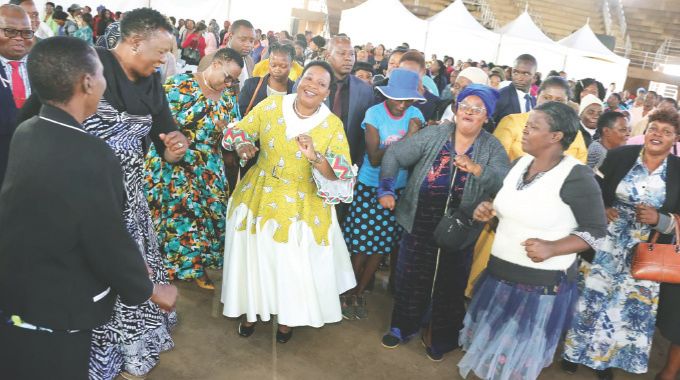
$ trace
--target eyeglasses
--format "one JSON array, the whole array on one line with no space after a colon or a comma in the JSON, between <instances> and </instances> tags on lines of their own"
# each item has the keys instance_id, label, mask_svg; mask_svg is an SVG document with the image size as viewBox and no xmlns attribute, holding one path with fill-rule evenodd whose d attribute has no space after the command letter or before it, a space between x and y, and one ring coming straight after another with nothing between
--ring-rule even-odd
<instances>
[{"instance_id":1,"label":"eyeglasses","mask_svg":"<svg viewBox=\"0 0 680 380\"><path fill-rule=\"evenodd\" d=\"M457 108L465 113L469 113L475 115L479 115L486 111L486 107L479 107L470 105L466 103L459 103Z\"/></svg>"},{"instance_id":2,"label":"eyeglasses","mask_svg":"<svg viewBox=\"0 0 680 380\"><path fill-rule=\"evenodd\" d=\"M224 76L225 76L224 80L224 84L228 85L230 87L238 86L240 83L239 79L238 78L234 78L229 74L225 71L223 71Z\"/></svg>"},{"instance_id":3,"label":"eyeglasses","mask_svg":"<svg viewBox=\"0 0 680 380\"><path fill-rule=\"evenodd\" d=\"M0 30L2 30L5 37L10 38L14 38L18 36L19 35L24 39L30 39L34 38L34 32L31 30L20 30L8 28L0 28Z\"/></svg>"},{"instance_id":4,"label":"eyeglasses","mask_svg":"<svg viewBox=\"0 0 680 380\"><path fill-rule=\"evenodd\" d=\"M677 134L674 130L663 128L663 129L658 127L654 125L648 127L647 132L648 133L656 133L661 135L665 137L672 137Z\"/></svg>"}]
</instances>

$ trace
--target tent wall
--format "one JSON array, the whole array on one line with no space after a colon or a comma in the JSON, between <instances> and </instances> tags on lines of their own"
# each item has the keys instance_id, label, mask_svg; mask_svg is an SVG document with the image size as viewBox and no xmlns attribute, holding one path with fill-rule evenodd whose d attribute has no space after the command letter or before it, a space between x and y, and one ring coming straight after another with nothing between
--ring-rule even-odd
<instances>
[{"instance_id":1,"label":"tent wall","mask_svg":"<svg viewBox=\"0 0 680 380\"><path fill-rule=\"evenodd\" d=\"M538 71L546 75L551 70L562 70L564 65L565 57L565 53L560 51L560 47L541 43L528 40L515 38L502 35L497 59L494 62L499 65L512 65L516 57L522 54L527 53L533 55L536 59L538 63Z\"/></svg>"}]
</instances>

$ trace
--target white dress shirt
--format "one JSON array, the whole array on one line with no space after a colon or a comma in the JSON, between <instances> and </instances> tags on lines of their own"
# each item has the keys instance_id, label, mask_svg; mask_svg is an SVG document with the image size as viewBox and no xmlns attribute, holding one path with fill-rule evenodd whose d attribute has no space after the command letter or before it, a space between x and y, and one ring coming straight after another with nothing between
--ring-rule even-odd
<instances>
[{"instance_id":1,"label":"white dress shirt","mask_svg":"<svg viewBox=\"0 0 680 380\"><path fill-rule=\"evenodd\" d=\"M0 77L0 86L8 86L13 89L12 77L13 69L11 65L9 64L10 60L0 55L0 64L2 65L6 75L7 83ZM26 64L27 60L27 56L25 56L18 61L21 62L19 67L19 71L20 75L23 80L26 94L27 99L31 94L31 88L29 83L29 79Z\"/></svg>"}]
</instances>

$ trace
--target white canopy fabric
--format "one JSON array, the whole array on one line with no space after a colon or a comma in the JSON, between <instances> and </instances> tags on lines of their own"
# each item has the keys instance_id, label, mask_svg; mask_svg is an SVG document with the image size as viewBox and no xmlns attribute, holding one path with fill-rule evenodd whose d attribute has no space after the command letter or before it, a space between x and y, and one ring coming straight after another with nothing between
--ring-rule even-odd
<instances>
[{"instance_id":1,"label":"white canopy fabric","mask_svg":"<svg viewBox=\"0 0 680 380\"><path fill-rule=\"evenodd\" d=\"M428 57L432 54L436 54L440 57L451 54L455 59L465 60L469 58L486 60L487 62L492 61L496 58L500 38L498 34L486 29L469 13L462 0L456 0L445 9L428 19L427 37L425 45L425 52Z\"/></svg>"},{"instance_id":2,"label":"white canopy fabric","mask_svg":"<svg viewBox=\"0 0 680 380\"><path fill-rule=\"evenodd\" d=\"M618 89L623 89L627 76L629 60L617 55L607 48L596 36L587 23L583 27L558 42L559 45L564 46L567 50L567 55L565 60L564 69L570 78L579 79L587 77L592 77L603 83L606 88L609 83L616 83Z\"/></svg>"},{"instance_id":3,"label":"white canopy fabric","mask_svg":"<svg viewBox=\"0 0 680 380\"><path fill-rule=\"evenodd\" d=\"M415 16L398 0L369 0L357 6L342 11L339 28L339 32L347 34L352 40L353 45L364 44L368 42L384 44L388 49L393 48L407 42L412 49L424 50L425 44L425 37L427 30L427 22Z\"/></svg>"},{"instance_id":4,"label":"white canopy fabric","mask_svg":"<svg viewBox=\"0 0 680 380\"><path fill-rule=\"evenodd\" d=\"M533 21L528 13L524 12L517 18L497 31L501 36L498 52L495 63L501 65L512 65L515 58L520 55L526 53L530 54L537 59L539 72L547 73L551 70L562 70L564 63L566 54L564 48L556 43L543 33L540 29Z\"/></svg>"}]
</instances>

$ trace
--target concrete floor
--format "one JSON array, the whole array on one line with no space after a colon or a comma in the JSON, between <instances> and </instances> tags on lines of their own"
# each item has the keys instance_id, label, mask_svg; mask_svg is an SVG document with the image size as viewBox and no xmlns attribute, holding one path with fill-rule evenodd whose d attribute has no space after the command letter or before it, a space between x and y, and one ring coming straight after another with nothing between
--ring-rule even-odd
<instances>
[{"instance_id":1,"label":"concrete floor","mask_svg":"<svg viewBox=\"0 0 680 380\"><path fill-rule=\"evenodd\" d=\"M275 379L279 380L300 379L321 379L325 380L344 379L461 379L455 367L463 354L459 351L447 354L442 362L432 362L425 356L424 349L418 340L389 351L381 346L380 339L388 327L392 300L383 287L384 281L376 281L376 290L369 295L369 318L365 320L346 321L321 328L296 328L292 339L284 345L275 343L273 323L258 324L255 334L247 339L238 336L236 332L238 321L221 317L221 310L217 297L213 292L200 289L193 283L176 282L181 292L177 307L180 322L173 334L176 346L172 351L162 354L160 363L147 378L153 380L170 380ZM658 336L653 347L649 373L644 375L633 375L620 371L615 372L616 380L633 379L653 379L656 372L663 366L668 343ZM557 363L542 372L541 380L558 380L595 379L595 375L583 366L575 376L562 373ZM220 272L210 276L214 279L220 278ZM216 281L218 289L221 284Z\"/></svg>"}]
</instances>

